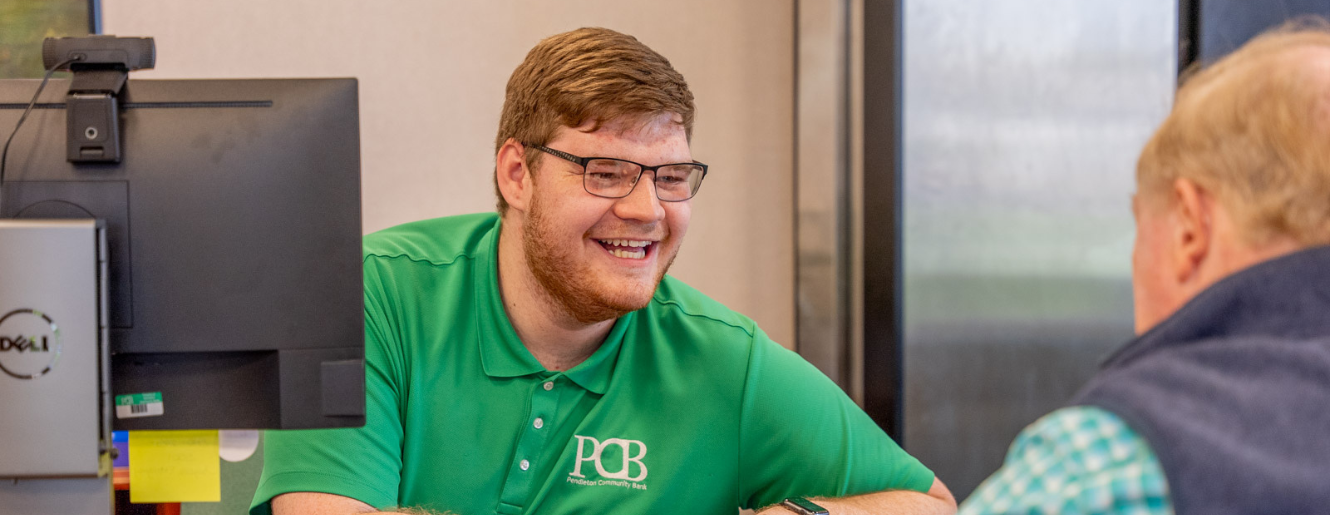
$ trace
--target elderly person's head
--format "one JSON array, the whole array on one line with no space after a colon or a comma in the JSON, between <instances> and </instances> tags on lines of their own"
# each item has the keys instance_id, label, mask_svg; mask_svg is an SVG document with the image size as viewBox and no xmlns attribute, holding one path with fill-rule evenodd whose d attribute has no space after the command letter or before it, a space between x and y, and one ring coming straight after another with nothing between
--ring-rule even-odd
<instances>
[{"instance_id":1,"label":"elderly person's head","mask_svg":"<svg viewBox=\"0 0 1330 515\"><path fill-rule=\"evenodd\" d=\"M1218 280L1245 267L1302 248L1330 243L1330 27L1303 23L1264 34L1218 62L1190 76L1178 91L1172 112L1143 150L1137 170L1138 190L1132 206L1137 218L1137 236L1133 264L1137 332L1144 332L1173 313L1189 299Z\"/></svg>"}]
</instances>

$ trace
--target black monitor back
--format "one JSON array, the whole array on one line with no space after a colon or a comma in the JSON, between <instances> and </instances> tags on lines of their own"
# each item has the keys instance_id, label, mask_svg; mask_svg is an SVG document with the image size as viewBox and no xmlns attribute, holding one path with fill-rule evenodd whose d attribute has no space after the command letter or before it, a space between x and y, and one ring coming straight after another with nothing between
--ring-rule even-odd
<instances>
[{"instance_id":1,"label":"black monitor back","mask_svg":"<svg viewBox=\"0 0 1330 515\"><path fill-rule=\"evenodd\" d=\"M364 423L363 310L361 259L360 167L357 82L353 79L277 79L269 80L130 80L121 99L121 164L73 164L66 161L65 96L69 82L52 80L11 145L6 169L0 218L98 218L106 221L109 255L109 328L112 356L112 395L161 392L162 416L115 419L116 430L207 428L303 428L358 426ZM37 80L0 80L0 131L6 137L38 86Z\"/></svg>"}]
</instances>

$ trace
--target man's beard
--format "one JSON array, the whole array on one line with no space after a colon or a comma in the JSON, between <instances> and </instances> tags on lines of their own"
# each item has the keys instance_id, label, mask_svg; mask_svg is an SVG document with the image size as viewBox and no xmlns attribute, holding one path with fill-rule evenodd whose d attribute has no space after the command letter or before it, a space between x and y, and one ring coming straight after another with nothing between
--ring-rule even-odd
<instances>
[{"instance_id":1,"label":"man's beard","mask_svg":"<svg viewBox=\"0 0 1330 515\"><path fill-rule=\"evenodd\" d=\"M676 257L657 254L656 259L667 259L666 265L658 272L651 285L651 291L643 295L613 291L603 288L605 281L613 281L614 277L595 277L593 271L571 251L552 239L552 235L546 228L546 223L538 194L533 197L523 228L523 248L528 267L549 298L581 324L590 324L615 319L633 311L641 309L649 303L657 286ZM663 241L656 244L658 254L663 248Z\"/></svg>"}]
</instances>

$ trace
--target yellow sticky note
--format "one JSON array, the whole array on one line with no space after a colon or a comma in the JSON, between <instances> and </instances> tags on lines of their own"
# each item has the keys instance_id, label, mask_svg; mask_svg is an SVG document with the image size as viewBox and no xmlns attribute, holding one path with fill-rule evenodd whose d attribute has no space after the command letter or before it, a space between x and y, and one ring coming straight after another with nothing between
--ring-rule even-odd
<instances>
[{"instance_id":1,"label":"yellow sticky note","mask_svg":"<svg viewBox=\"0 0 1330 515\"><path fill-rule=\"evenodd\" d=\"M217 430L187 430L183 431L130 431L128 437L129 455L130 501L134 503L200 502L220 502L220 490L219 438Z\"/></svg>"}]
</instances>

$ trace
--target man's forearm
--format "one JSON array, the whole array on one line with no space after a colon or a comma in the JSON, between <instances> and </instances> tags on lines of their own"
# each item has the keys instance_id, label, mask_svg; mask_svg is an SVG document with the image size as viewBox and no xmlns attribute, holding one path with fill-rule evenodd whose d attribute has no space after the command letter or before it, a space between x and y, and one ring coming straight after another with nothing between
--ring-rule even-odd
<instances>
[{"instance_id":1,"label":"man's forearm","mask_svg":"<svg viewBox=\"0 0 1330 515\"><path fill-rule=\"evenodd\" d=\"M956 502L948 489L936 478L928 493L905 490L895 490L838 498L812 498L813 502L825 508L832 515L872 515L888 513L895 514L951 515L957 512ZM782 515L795 512L777 505L760 511L760 515Z\"/></svg>"},{"instance_id":2,"label":"man's forearm","mask_svg":"<svg viewBox=\"0 0 1330 515\"><path fill-rule=\"evenodd\" d=\"M379 511L362 501L334 494L311 492L295 492L278 495L271 502L272 512L276 515L375 515L388 514L411 515L454 515L450 512L439 512L416 508L396 508L391 511Z\"/></svg>"}]
</instances>

